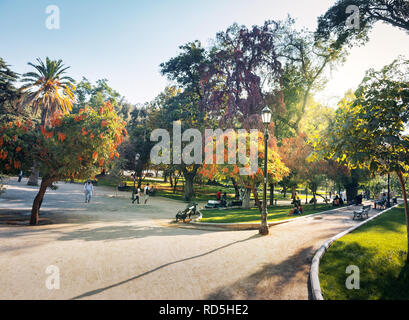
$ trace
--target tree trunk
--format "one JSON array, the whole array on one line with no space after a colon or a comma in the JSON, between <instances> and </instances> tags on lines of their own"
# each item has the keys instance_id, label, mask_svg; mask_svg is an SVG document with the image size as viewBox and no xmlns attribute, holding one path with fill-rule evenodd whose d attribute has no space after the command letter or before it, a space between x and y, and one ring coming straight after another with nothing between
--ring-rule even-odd
<instances>
[{"instance_id":1,"label":"tree trunk","mask_svg":"<svg viewBox=\"0 0 409 320\"><path fill-rule=\"evenodd\" d=\"M32 207L30 222L30 225L37 225L39 221L39 213L42 202L47 188L52 182L52 180L48 179L43 179L41 183L39 191L34 200Z\"/></svg>"},{"instance_id":2,"label":"tree trunk","mask_svg":"<svg viewBox=\"0 0 409 320\"><path fill-rule=\"evenodd\" d=\"M307 206L308 202L308 189L307 187L305 191L306 193L306 201L305 203Z\"/></svg>"},{"instance_id":3,"label":"tree trunk","mask_svg":"<svg viewBox=\"0 0 409 320\"><path fill-rule=\"evenodd\" d=\"M185 165L182 169L183 175L185 179L184 188L184 197L185 201L191 201L194 197L195 196L194 189L194 179L199 168L199 165L194 165L192 170L190 172ZM180 178L180 173L179 176Z\"/></svg>"},{"instance_id":4,"label":"tree trunk","mask_svg":"<svg viewBox=\"0 0 409 320\"><path fill-rule=\"evenodd\" d=\"M238 185L235 179L233 178L231 178L231 180L233 184L235 191L235 199L236 201L239 200L240 196L240 193Z\"/></svg>"},{"instance_id":5,"label":"tree trunk","mask_svg":"<svg viewBox=\"0 0 409 320\"><path fill-rule=\"evenodd\" d=\"M282 191L283 191L284 200L286 198L287 190L286 186L285 188L284 186Z\"/></svg>"},{"instance_id":6,"label":"tree trunk","mask_svg":"<svg viewBox=\"0 0 409 320\"><path fill-rule=\"evenodd\" d=\"M274 184L270 184L270 206L274 206L274 196L275 186Z\"/></svg>"},{"instance_id":7,"label":"tree trunk","mask_svg":"<svg viewBox=\"0 0 409 320\"><path fill-rule=\"evenodd\" d=\"M194 196L194 187L193 180L194 182L194 177L190 175L186 175L188 176L185 176L185 193L184 195L185 201L191 201ZM176 188L176 184L175 182L175 186Z\"/></svg>"},{"instance_id":8,"label":"tree trunk","mask_svg":"<svg viewBox=\"0 0 409 320\"><path fill-rule=\"evenodd\" d=\"M316 191L313 191L313 198L314 210L316 207L316 202L317 204L316 195Z\"/></svg>"},{"instance_id":9,"label":"tree trunk","mask_svg":"<svg viewBox=\"0 0 409 320\"><path fill-rule=\"evenodd\" d=\"M173 188L173 178L171 173L169 176L169 180L171 188Z\"/></svg>"},{"instance_id":10,"label":"tree trunk","mask_svg":"<svg viewBox=\"0 0 409 320\"><path fill-rule=\"evenodd\" d=\"M38 166L36 162L34 162L31 175L30 175L28 180L27 185L32 186L38 186L39 175Z\"/></svg>"},{"instance_id":11,"label":"tree trunk","mask_svg":"<svg viewBox=\"0 0 409 320\"><path fill-rule=\"evenodd\" d=\"M173 193L176 193L178 181L179 180L179 176L175 176L174 178L173 187Z\"/></svg>"},{"instance_id":12,"label":"tree trunk","mask_svg":"<svg viewBox=\"0 0 409 320\"><path fill-rule=\"evenodd\" d=\"M346 190L347 202L351 202L354 201L358 194L358 185L354 183L352 183L344 186Z\"/></svg>"},{"instance_id":13,"label":"tree trunk","mask_svg":"<svg viewBox=\"0 0 409 320\"><path fill-rule=\"evenodd\" d=\"M251 190L254 196L255 202L255 204L258 208L261 214L262 212L262 205L259 199L258 194L255 188L252 188Z\"/></svg>"},{"instance_id":14,"label":"tree trunk","mask_svg":"<svg viewBox=\"0 0 409 320\"><path fill-rule=\"evenodd\" d=\"M250 199L251 189L245 188L245 189L244 193L242 197L243 197L242 202L242 208L245 209L250 209Z\"/></svg>"},{"instance_id":15,"label":"tree trunk","mask_svg":"<svg viewBox=\"0 0 409 320\"><path fill-rule=\"evenodd\" d=\"M405 214L407 230L407 240L408 250L406 258L406 264L409 264L409 208L407 198L407 193L404 179L403 178L402 172L398 171L397 174L399 178L401 185L403 198L404 202Z\"/></svg>"},{"instance_id":16,"label":"tree trunk","mask_svg":"<svg viewBox=\"0 0 409 320\"><path fill-rule=\"evenodd\" d=\"M294 186L293 185L291 189L292 191L292 198L296 197L295 196L296 191L296 187Z\"/></svg>"}]
</instances>

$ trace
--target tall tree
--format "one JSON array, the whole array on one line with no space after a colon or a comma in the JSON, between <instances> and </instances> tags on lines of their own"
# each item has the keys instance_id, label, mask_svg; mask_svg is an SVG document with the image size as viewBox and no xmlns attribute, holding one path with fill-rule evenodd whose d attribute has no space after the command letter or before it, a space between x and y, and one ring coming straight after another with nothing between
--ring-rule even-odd
<instances>
[{"instance_id":1,"label":"tall tree","mask_svg":"<svg viewBox=\"0 0 409 320\"><path fill-rule=\"evenodd\" d=\"M16 106L16 102L20 97L20 93L15 84L18 79L18 74L11 70L2 58L0 58L0 122L7 122L9 121L18 114Z\"/></svg>"},{"instance_id":2,"label":"tall tree","mask_svg":"<svg viewBox=\"0 0 409 320\"><path fill-rule=\"evenodd\" d=\"M174 83L180 90L174 95L163 101L160 113L162 117L162 128L167 129L171 132L171 127L174 121L181 121L182 130L193 128L197 129L203 133L207 122L206 112L197 107L203 99L204 91L201 82L203 75L203 66L208 64L208 57L206 51L198 40L187 44L180 47L181 51L179 55L160 65L161 69L161 73ZM185 180L185 200L190 201L194 196L194 179L201 164L186 164L182 162L179 166L179 171L183 172Z\"/></svg>"},{"instance_id":3,"label":"tall tree","mask_svg":"<svg viewBox=\"0 0 409 320\"><path fill-rule=\"evenodd\" d=\"M66 75L66 71L70 67L65 67L61 60L52 60L47 57L45 63L41 59L37 58L37 64L29 63L27 64L36 69L36 72L29 72L24 74L21 81L26 84L21 87L24 92L21 103L24 105L30 106L35 114L39 112L41 115L41 123L44 127L53 116L59 113L65 114L71 111L74 100L74 95L73 90L75 90L74 81L72 78Z\"/></svg>"},{"instance_id":4,"label":"tall tree","mask_svg":"<svg viewBox=\"0 0 409 320\"><path fill-rule=\"evenodd\" d=\"M288 137L288 132L292 133L296 135L300 133L300 123L306 111L308 103L313 103L312 95L318 91L324 88L327 82L327 71L334 68L345 60L346 51L342 49L334 49L330 40L328 41L316 41L312 32L304 29L299 31L294 28L294 20L289 18L285 21L279 23L279 27L278 56L283 65L283 88L284 100L286 107L286 111L284 115L280 114L275 118L276 130L276 134L280 141L282 137Z\"/></svg>"},{"instance_id":5,"label":"tall tree","mask_svg":"<svg viewBox=\"0 0 409 320\"><path fill-rule=\"evenodd\" d=\"M202 86L209 89L201 102L201 107L212 112L216 116L220 118L219 125L229 128L234 128L238 127L246 129L263 128L260 117L261 111L267 105L275 113L284 111L281 89L281 82L282 68L277 56L278 23L268 20L263 26L254 26L250 29L234 24L225 31L217 33L214 47L210 51L210 63L204 66L204 74Z\"/></svg>"},{"instance_id":6,"label":"tall tree","mask_svg":"<svg viewBox=\"0 0 409 320\"><path fill-rule=\"evenodd\" d=\"M41 182L40 189L33 202L30 221L32 225L38 224L40 208L45 192L53 183L62 179L88 179L100 172L102 168L107 167L114 158L120 155L115 151L121 143L126 132L124 128L125 123L118 117L111 106L108 104L100 107L99 111L89 108L80 110L79 114L66 114L53 118L48 127L41 126L41 131L36 130L29 120L23 123L18 120L0 128L0 172L15 173L22 169L28 169L36 161L43 178Z\"/></svg>"},{"instance_id":7,"label":"tall tree","mask_svg":"<svg viewBox=\"0 0 409 320\"><path fill-rule=\"evenodd\" d=\"M128 124L129 140L127 145L129 146L128 151L125 157L127 160L127 170L135 170L138 178L138 187L141 188L143 170L144 171L149 168L150 160L150 152L153 146L153 142L150 141L150 135L153 129L149 124L149 117L151 112L151 108L149 104L140 106L133 110L130 115L130 120ZM135 155L139 153L139 158L135 163Z\"/></svg>"},{"instance_id":8,"label":"tall tree","mask_svg":"<svg viewBox=\"0 0 409 320\"><path fill-rule=\"evenodd\" d=\"M405 181L405 176L409 171L409 138L405 130L405 125L409 120L409 61L400 59L378 71L369 70L356 93L356 100L344 100L337 111L335 119L329 128L328 134L323 139L316 141L315 146L323 155L347 164L352 167L366 167L374 174L384 174L395 172L399 178L403 195L408 233L408 247L409 245L409 211ZM409 263L409 254L406 261Z\"/></svg>"},{"instance_id":9,"label":"tall tree","mask_svg":"<svg viewBox=\"0 0 409 320\"><path fill-rule=\"evenodd\" d=\"M91 83L87 78L83 77L83 79L77 84L76 93L76 102L74 106L74 112L78 112L78 110L87 106L97 109L103 104L109 101L114 108L117 112L121 111L122 106L119 105L125 101L121 98L119 93L108 85L108 79L103 79L97 80L95 84Z\"/></svg>"},{"instance_id":10,"label":"tall tree","mask_svg":"<svg viewBox=\"0 0 409 320\"><path fill-rule=\"evenodd\" d=\"M37 64L27 63L34 68L37 72L29 72L24 74L21 81L26 84L22 86L23 95L20 102L23 107L31 107L35 115L40 112L41 120L41 126L46 127L49 123L51 118L59 114L65 114L71 111L74 100L75 100L73 90L75 90L74 81L72 78L66 75L66 71L70 67L65 67L61 60L52 60L47 57L45 63L41 59L37 58ZM36 169L38 163L34 163L34 168L28 182L29 185L38 185L38 172Z\"/></svg>"}]
</instances>

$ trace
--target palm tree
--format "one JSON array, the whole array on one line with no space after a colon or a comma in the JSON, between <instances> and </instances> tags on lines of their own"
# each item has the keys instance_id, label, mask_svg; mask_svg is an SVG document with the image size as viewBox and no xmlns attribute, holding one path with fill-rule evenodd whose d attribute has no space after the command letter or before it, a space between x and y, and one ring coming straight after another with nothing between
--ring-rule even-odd
<instances>
[{"instance_id":1,"label":"palm tree","mask_svg":"<svg viewBox=\"0 0 409 320\"><path fill-rule=\"evenodd\" d=\"M39 64L27 63L31 66L36 69L36 72L29 72L24 74L21 81L25 83L22 87L23 94L20 103L24 106L31 107L35 115L41 112L41 126L48 126L50 119L57 114L61 113L65 114L71 111L75 99L73 91L75 90L74 81L72 78L65 75L68 68L63 65L62 60L52 60L47 57L45 63L39 58L36 59ZM34 168L28 182L29 185L38 185L38 171Z\"/></svg>"}]
</instances>

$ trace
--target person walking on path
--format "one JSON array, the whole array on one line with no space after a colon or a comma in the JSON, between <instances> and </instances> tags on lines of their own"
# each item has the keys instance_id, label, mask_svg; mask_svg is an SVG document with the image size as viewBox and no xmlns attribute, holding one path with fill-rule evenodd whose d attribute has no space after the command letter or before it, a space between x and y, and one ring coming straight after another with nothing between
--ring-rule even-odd
<instances>
[{"instance_id":1,"label":"person walking on path","mask_svg":"<svg viewBox=\"0 0 409 320\"><path fill-rule=\"evenodd\" d=\"M139 188L137 188L136 193L134 196L134 198L132 202L133 204L136 200L138 205L139 204L140 204L141 193L141 189Z\"/></svg>"},{"instance_id":2,"label":"person walking on path","mask_svg":"<svg viewBox=\"0 0 409 320\"><path fill-rule=\"evenodd\" d=\"M149 184L149 183L145 186L144 191L144 204L146 204L149 198L150 189Z\"/></svg>"},{"instance_id":3,"label":"person walking on path","mask_svg":"<svg viewBox=\"0 0 409 320\"><path fill-rule=\"evenodd\" d=\"M91 199L91 197L93 193L93 183L92 185L91 181L87 181L84 185L85 199L85 203L89 203Z\"/></svg>"},{"instance_id":4,"label":"person walking on path","mask_svg":"<svg viewBox=\"0 0 409 320\"><path fill-rule=\"evenodd\" d=\"M23 171L21 169L20 172L18 176L18 182L20 183L22 179L23 175Z\"/></svg>"}]
</instances>

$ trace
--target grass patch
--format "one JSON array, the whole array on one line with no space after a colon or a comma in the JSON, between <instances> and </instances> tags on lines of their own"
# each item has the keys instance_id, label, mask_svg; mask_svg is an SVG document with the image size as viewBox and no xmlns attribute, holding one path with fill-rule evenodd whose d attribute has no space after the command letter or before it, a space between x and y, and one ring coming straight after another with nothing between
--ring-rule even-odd
<instances>
[{"instance_id":1,"label":"grass patch","mask_svg":"<svg viewBox=\"0 0 409 320\"><path fill-rule=\"evenodd\" d=\"M323 258L320 264L320 280L324 298L330 300L409 300L409 266L405 264L407 249L406 227L404 209L400 207L391 210L357 230L340 239L333 244ZM348 276L345 272L348 265L357 265L360 270L360 290L348 290L345 285Z\"/></svg>"},{"instance_id":2,"label":"grass patch","mask_svg":"<svg viewBox=\"0 0 409 320\"><path fill-rule=\"evenodd\" d=\"M203 218L200 222L219 223L256 223L260 222L261 217L258 208L247 209L239 209L215 210L202 210ZM268 221L272 222L296 218L301 216L300 215L294 216L288 216L288 214L293 207L294 206L280 206L268 208ZM314 209L313 205L307 205L303 206L303 216L330 210L330 206L325 204L317 204L316 208Z\"/></svg>"},{"instance_id":3,"label":"grass patch","mask_svg":"<svg viewBox=\"0 0 409 320\"><path fill-rule=\"evenodd\" d=\"M233 199L235 195L233 187L229 188L223 188L215 186L202 185L194 185L196 195L194 201L201 202L206 202L210 200L215 200L217 191L221 189L223 193L226 192L229 199ZM176 193L173 193L173 189L170 186L153 184L157 190L157 195L160 196L166 197L171 199L176 200L184 201L184 192L182 186L177 187Z\"/></svg>"}]
</instances>

